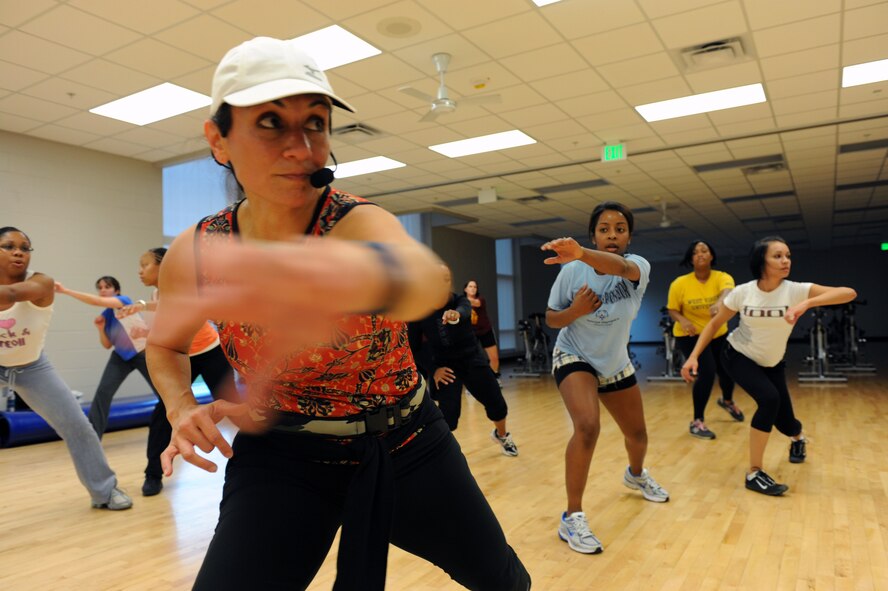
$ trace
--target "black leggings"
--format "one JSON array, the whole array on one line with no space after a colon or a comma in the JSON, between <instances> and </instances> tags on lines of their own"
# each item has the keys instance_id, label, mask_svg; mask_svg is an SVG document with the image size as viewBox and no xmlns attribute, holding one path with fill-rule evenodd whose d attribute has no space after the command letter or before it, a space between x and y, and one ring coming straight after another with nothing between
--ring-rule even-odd
<instances>
[{"instance_id":1,"label":"black leggings","mask_svg":"<svg viewBox=\"0 0 888 591\"><path fill-rule=\"evenodd\" d=\"M306 589L325 559L344 517L346 493L359 466L307 460L306 449L316 445L314 436L273 432L258 437L238 433L233 444L234 455L228 463L218 525L193 589L204 591L258 589L269 591ZM501 527L471 473L461 450L434 405L428 399L405 435L393 431L386 439L402 440L424 423L423 429L401 448L389 453L394 490L394 503L390 534L391 543L440 567L465 588L480 590L525 591L530 588L530 577L506 539ZM382 587L348 579L349 564L340 564L336 590L377 591ZM338 455L350 453L351 445L326 443L338 448L329 452ZM358 512L363 512L372 500L363 497Z\"/></svg>"},{"instance_id":2,"label":"black leggings","mask_svg":"<svg viewBox=\"0 0 888 591\"><path fill-rule=\"evenodd\" d=\"M799 435L802 430L802 423L795 417L785 375L785 362L782 361L773 367L762 367L744 355L735 350L728 343L723 353L723 359L727 370L734 379L754 400L758 407L751 421L751 427L764 432L771 432L773 427L785 435L792 437Z\"/></svg>"},{"instance_id":3,"label":"black leggings","mask_svg":"<svg viewBox=\"0 0 888 591\"><path fill-rule=\"evenodd\" d=\"M487 418L492 421L498 421L507 417L508 408L495 374L489 365L477 365L473 362L452 361L454 362L441 362L453 371L456 378L451 384L443 384L439 387L435 387L433 377L428 381L432 388L432 397L438 401L439 407L451 431L456 429L461 413L462 391L463 384L475 398L484 406Z\"/></svg>"},{"instance_id":4,"label":"black leggings","mask_svg":"<svg viewBox=\"0 0 888 591\"><path fill-rule=\"evenodd\" d=\"M726 370L724 364L722 354L728 337L724 335L712 340L699 356L697 377L693 384L692 392L694 412L694 418L704 420L705 409L709 400L715 379L717 373L723 400L729 401L733 399L734 381ZM676 337L676 344L687 359L698 341L698 336L686 336L684 337Z\"/></svg>"}]
</instances>

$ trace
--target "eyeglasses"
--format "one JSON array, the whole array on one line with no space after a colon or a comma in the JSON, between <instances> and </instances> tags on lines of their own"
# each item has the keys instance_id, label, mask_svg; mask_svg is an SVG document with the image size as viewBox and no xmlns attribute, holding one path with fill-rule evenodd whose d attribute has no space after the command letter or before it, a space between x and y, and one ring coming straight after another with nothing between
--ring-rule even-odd
<instances>
[{"instance_id":1,"label":"eyeglasses","mask_svg":"<svg viewBox=\"0 0 888 591\"><path fill-rule=\"evenodd\" d=\"M4 244L0 245L0 249L10 254L14 253L17 250L21 251L23 254L27 254L32 253L34 249L29 246L18 246L11 244Z\"/></svg>"}]
</instances>

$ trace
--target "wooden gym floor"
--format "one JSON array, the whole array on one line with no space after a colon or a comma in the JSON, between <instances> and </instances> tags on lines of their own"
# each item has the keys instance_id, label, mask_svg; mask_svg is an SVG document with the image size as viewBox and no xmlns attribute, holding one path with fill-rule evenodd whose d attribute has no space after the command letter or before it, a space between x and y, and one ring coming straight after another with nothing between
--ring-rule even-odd
<instances>
[{"instance_id":1,"label":"wooden gym floor","mask_svg":"<svg viewBox=\"0 0 888 591\"><path fill-rule=\"evenodd\" d=\"M583 504L592 528L605 545L604 554L589 556L575 553L557 538L556 529L564 504L563 449L570 432L569 421L551 377L506 379L504 391L510 406L509 424L521 452L518 458L506 458L489 439L490 427L479 404L467 397L457 436L477 479L502 523L508 538L533 577L535 590L715 590L888 589L888 346L872 342L869 352L881 370L878 376L852 378L847 385L803 386L790 382L796 410L810 438L808 462L796 466L787 462L788 439L774 432L766 456L766 470L791 487L783 498L771 498L745 491L742 482L747 459L748 419L755 407L744 391L734 397L747 415L746 423L736 423L714 403L718 386L707 410L707 423L719 438L710 442L688 436L691 405L689 386L672 383L646 383L643 378L663 369L652 348L640 348L642 387L650 442L646 466L673 497L667 504L650 503L620 483L627 462L620 434L610 417L603 411L602 431ZM122 484L134 497L134 509L119 513L91 510L61 441L0 450L0 588L4 591L59 590L189 590L215 525L223 478L180 463L160 496L140 497L146 428L109 433L102 442ZM461 588L434 566L392 547L387 588L394 590L441 590ZM335 545L310 590L330 589L335 575ZM791 347L789 359L799 358L804 351Z\"/></svg>"}]
</instances>

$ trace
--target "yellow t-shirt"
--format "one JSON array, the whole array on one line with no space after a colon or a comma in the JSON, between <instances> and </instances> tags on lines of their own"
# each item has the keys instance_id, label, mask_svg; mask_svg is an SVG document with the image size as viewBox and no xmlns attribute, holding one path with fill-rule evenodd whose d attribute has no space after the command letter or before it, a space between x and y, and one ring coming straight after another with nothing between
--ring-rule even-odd
<instances>
[{"instance_id":1,"label":"yellow t-shirt","mask_svg":"<svg viewBox=\"0 0 888 591\"><path fill-rule=\"evenodd\" d=\"M709 308L718 301L720 294L726 289L733 289L735 285L732 277L728 273L712 270L708 279L704 284L698 281L693 272L680 276L673 281L668 292L667 308L677 311L689 320L695 327L699 334L711 318ZM678 337L687 336L680 323L676 322L673 327L673 334ZM720 337L727 332L727 323L716 331L712 338Z\"/></svg>"}]
</instances>

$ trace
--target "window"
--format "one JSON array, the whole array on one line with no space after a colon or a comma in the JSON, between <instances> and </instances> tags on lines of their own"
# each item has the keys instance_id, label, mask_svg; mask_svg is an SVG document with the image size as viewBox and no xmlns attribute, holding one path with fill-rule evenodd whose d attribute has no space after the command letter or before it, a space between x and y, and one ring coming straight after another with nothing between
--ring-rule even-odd
<instances>
[{"instance_id":1,"label":"window","mask_svg":"<svg viewBox=\"0 0 888 591\"><path fill-rule=\"evenodd\" d=\"M499 346L501 350L516 350L517 317L515 305L515 277L512 239L498 239L495 244L496 252L498 323Z\"/></svg>"},{"instance_id":2,"label":"window","mask_svg":"<svg viewBox=\"0 0 888 591\"><path fill-rule=\"evenodd\" d=\"M229 173L209 157L167 166L163 170L163 220L164 242L169 243L185 229L199 221L202 217L215 213L227 206L230 202L227 185Z\"/></svg>"}]
</instances>

